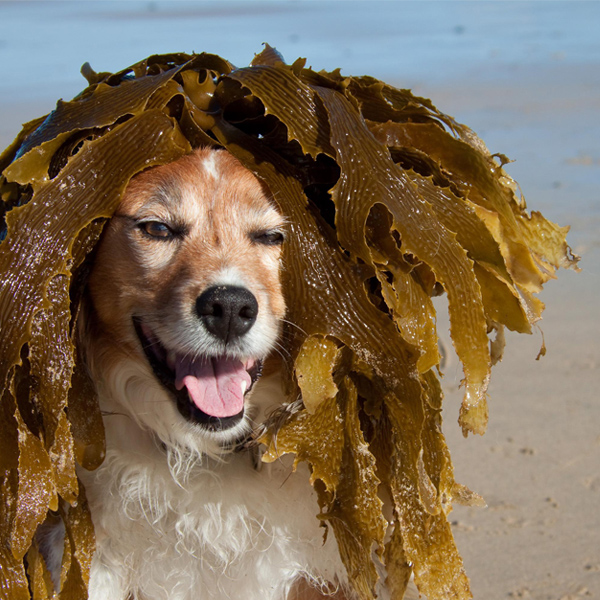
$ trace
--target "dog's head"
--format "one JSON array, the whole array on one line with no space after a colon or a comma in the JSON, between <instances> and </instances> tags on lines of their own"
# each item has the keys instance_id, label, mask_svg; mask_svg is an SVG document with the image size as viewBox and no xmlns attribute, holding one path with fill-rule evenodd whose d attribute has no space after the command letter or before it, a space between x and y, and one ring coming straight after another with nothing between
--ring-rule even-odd
<instances>
[{"instance_id":1,"label":"dog's head","mask_svg":"<svg viewBox=\"0 0 600 600\"><path fill-rule=\"evenodd\" d=\"M275 346L285 309L280 280L281 247L284 235L284 220L261 182L226 151L201 149L173 163L145 171L132 180L99 245L90 279L85 347L94 377L107 381L112 396L121 394L125 405L142 425L155 430L165 442L178 437L189 441L195 437L219 444L231 442L248 430L248 408L245 401L259 375L262 362Z\"/></svg>"}]
</instances>

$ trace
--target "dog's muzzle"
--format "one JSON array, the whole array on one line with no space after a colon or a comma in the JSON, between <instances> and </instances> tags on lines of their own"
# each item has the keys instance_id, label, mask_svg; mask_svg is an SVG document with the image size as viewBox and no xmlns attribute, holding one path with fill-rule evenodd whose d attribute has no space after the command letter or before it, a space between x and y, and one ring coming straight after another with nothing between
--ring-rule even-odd
<instances>
[{"instance_id":1,"label":"dog's muzzle","mask_svg":"<svg viewBox=\"0 0 600 600\"><path fill-rule=\"evenodd\" d=\"M225 355L207 356L194 356L169 352L141 317L133 317L133 324L148 362L157 378L175 399L179 412L187 419L213 431L225 430L238 424L244 416L244 399L260 376L262 363L259 359L242 360ZM209 333L225 344L232 343L248 332L255 323L258 312L258 304L253 294L244 288L232 286L215 286L206 290L197 298L195 308L198 316Z\"/></svg>"}]
</instances>

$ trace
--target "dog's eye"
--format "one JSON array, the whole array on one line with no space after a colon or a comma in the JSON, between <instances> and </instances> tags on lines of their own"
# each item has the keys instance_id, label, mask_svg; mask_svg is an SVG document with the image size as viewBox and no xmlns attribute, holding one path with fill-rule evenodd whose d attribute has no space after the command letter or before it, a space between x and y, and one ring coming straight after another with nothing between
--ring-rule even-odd
<instances>
[{"instance_id":1,"label":"dog's eye","mask_svg":"<svg viewBox=\"0 0 600 600\"><path fill-rule=\"evenodd\" d=\"M167 225L161 222L155 221L147 221L139 224L140 229L147 235L153 237L153 238L166 239L173 237L174 233Z\"/></svg>"},{"instance_id":2,"label":"dog's eye","mask_svg":"<svg viewBox=\"0 0 600 600\"><path fill-rule=\"evenodd\" d=\"M251 236L253 241L260 244L267 245L281 245L286 237L283 232L279 230L270 230L268 231L264 231L254 232Z\"/></svg>"}]
</instances>

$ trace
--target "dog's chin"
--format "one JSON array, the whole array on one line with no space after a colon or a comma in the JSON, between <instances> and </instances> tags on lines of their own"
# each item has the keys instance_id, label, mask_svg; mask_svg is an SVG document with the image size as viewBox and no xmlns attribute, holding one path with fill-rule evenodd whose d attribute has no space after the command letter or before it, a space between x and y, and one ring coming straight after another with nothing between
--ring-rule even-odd
<instances>
[{"instance_id":1,"label":"dog's chin","mask_svg":"<svg viewBox=\"0 0 600 600\"><path fill-rule=\"evenodd\" d=\"M187 385L178 384L176 361L163 345L159 339L143 322L140 317L133 317L133 325L148 364L154 376L172 399L180 415L190 424L203 431L205 437L222 446L234 446L244 440L250 432L250 416L246 407L245 400L252 390L262 371L262 360L258 358L248 359L243 362L223 356L211 356L201 357L195 361L210 366L209 370L227 369L233 363L237 363L236 370L244 374L243 381L244 390L240 396L239 411L230 409L222 414L212 414L202 409L198 402L194 401Z\"/></svg>"}]
</instances>

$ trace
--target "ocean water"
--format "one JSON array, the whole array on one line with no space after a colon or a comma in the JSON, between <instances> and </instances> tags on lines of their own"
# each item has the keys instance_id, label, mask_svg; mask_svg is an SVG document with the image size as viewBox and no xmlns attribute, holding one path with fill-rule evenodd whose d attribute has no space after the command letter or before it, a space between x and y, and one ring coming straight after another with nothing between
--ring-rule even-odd
<instances>
[{"instance_id":1,"label":"ocean water","mask_svg":"<svg viewBox=\"0 0 600 600\"><path fill-rule=\"evenodd\" d=\"M436 84L467 77L495 83L510 80L516 68L545 66L558 62L578 67L600 63L600 2L375 1L313 1L305 0L255 1L53 1L0 1L0 63L2 67L1 94L16 98L71 96L78 92L83 82L77 71L86 60L98 71L115 71L156 52L214 52L238 66L245 66L266 42L278 48L290 63L301 55L316 69L342 67L344 74L367 74L409 85L422 83Z\"/></svg>"}]
</instances>

